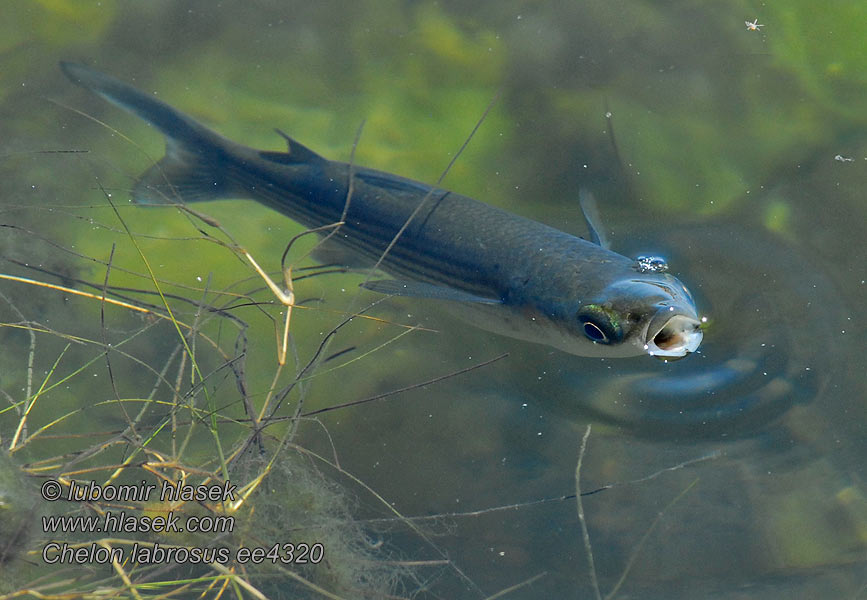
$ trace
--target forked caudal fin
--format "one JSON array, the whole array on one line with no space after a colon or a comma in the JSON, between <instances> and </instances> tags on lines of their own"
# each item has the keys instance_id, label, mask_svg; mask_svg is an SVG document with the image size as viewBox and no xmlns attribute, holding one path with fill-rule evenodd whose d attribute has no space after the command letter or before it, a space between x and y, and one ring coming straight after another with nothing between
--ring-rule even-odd
<instances>
[{"instance_id":1,"label":"forked caudal fin","mask_svg":"<svg viewBox=\"0 0 867 600\"><path fill-rule=\"evenodd\" d=\"M141 175L134 189L133 196L136 202L144 204L160 204L182 202L192 202L242 196L230 177L232 156L241 146L221 136L187 115L150 95L142 92L115 78L82 65L68 62L61 62L60 67L66 76L75 83L101 96L110 102L140 117L155 127L166 137L166 155ZM262 152L261 157L272 162L286 164L310 161L320 156L280 132L289 145L289 153Z\"/></svg>"}]
</instances>

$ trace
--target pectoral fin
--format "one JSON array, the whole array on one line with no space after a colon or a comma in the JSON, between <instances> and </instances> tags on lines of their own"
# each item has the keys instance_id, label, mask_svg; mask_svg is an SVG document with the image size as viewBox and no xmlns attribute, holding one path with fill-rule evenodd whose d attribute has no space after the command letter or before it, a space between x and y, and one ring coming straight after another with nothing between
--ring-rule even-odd
<instances>
[{"instance_id":1,"label":"pectoral fin","mask_svg":"<svg viewBox=\"0 0 867 600\"><path fill-rule=\"evenodd\" d=\"M501 304L501 299L487 298L452 288L422 282L391 280L376 280L360 284L364 288L379 293L391 295L474 303L491 304Z\"/></svg>"},{"instance_id":2,"label":"pectoral fin","mask_svg":"<svg viewBox=\"0 0 867 600\"><path fill-rule=\"evenodd\" d=\"M324 265L339 265L350 270L357 270L368 269L373 266L375 262L366 258L357 252L356 252L336 241L335 237L329 239L323 240L318 244L311 254L311 258L317 262Z\"/></svg>"}]
</instances>

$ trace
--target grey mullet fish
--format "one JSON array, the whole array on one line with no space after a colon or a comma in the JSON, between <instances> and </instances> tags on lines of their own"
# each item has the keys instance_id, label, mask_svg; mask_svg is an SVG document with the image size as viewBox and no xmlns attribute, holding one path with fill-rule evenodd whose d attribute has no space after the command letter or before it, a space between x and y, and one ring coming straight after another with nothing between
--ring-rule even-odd
<instances>
[{"instance_id":1,"label":"grey mullet fish","mask_svg":"<svg viewBox=\"0 0 867 600\"><path fill-rule=\"evenodd\" d=\"M680 357L697 349L703 337L691 294L679 280L665 271L664 264L643 258L633 260L605 248L588 217L594 243L488 205L471 198L388 173L328 160L285 135L288 152L262 151L234 143L168 105L112 77L81 65L63 62L60 67L71 80L147 121L166 136L166 155L141 176L134 190L134 200L145 204L200 201L221 198L252 198L311 228L339 222L346 206L350 174L354 182L345 222L329 242L336 240L347 264L357 266L362 259L372 265L382 257L380 268L396 279L366 282L365 287L380 293L438 299L477 326L515 338L552 346L575 355L621 357L648 354L661 357ZM397 235L396 243L382 256Z\"/></svg>"}]
</instances>

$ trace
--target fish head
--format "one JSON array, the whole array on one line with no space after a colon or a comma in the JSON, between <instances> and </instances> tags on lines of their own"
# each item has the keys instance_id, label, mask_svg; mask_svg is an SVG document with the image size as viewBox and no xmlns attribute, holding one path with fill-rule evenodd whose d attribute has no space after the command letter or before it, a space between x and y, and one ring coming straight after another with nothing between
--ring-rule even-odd
<instances>
[{"instance_id":1,"label":"fish head","mask_svg":"<svg viewBox=\"0 0 867 600\"><path fill-rule=\"evenodd\" d=\"M582 336L597 346L597 353L602 356L631 356L644 354L667 359L679 358L696 350L702 341L703 335L692 296L684 285L675 277L665 272L627 277L612 283L592 299L581 302L576 312L576 334Z\"/></svg>"}]
</instances>

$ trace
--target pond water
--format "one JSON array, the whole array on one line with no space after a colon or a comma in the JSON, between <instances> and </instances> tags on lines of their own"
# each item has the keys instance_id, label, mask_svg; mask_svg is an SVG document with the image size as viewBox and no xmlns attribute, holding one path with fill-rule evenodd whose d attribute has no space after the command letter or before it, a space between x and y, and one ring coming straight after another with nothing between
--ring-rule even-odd
<instances>
[{"instance_id":1,"label":"pond water","mask_svg":"<svg viewBox=\"0 0 867 600\"><path fill-rule=\"evenodd\" d=\"M824 9L799 1L757 9L749 2L691 4L463 2L56 2L18 4L1 26L0 123L0 255L0 382L2 386L0 482L0 596L30 589L81 597L102 588L133 596L154 593L215 597L223 591L271 597L556 598L747 598L867 596L867 408L864 338L867 141L862 23L867 11L854 3ZM495 105L441 185L578 235L587 235L577 200L581 186L593 190L614 250L629 256L662 255L691 290L708 325L700 351L679 361L583 358L501 337L456 322L433 303L393 297L343 326L344 316L376 299L355 291L365 275L340 273L303 278L297 269L288 363L276 366L284 314L238 247L278 278L281 254L300 226L248 200L195 204L207 220L175 210L135 207L128 199L135 178L162 154L162 140L150 127L69 83L56 66L59 60L81 61L154 93L234 140L259 148L283 149L277 127L329 158L349 161L359 126L364 123L353 161L430 183L436 181L494 97ZM41 551L51 541L130 548L134 542L183 547L264 547L289 543L323 543L326 560L319 567L282 561L97 565L92 559L46 566ZM181 478L192 484L229 480L251 495L238 505L142 503L46 503L35 492L48 480L159 484ZM170 507L187 516L228 514L238 522L232 534L109 532L73 535L44 530L44 515L162 514ZM99 301L102 290L145 311ZM292 419L320 409L372 398L369 402ZM317 364L302 370L337 325ZM294 261L302 256L304 239L289 252ZM264 428L259 436L251 429L251 413Z\"/></svg>"}]
</instances>

